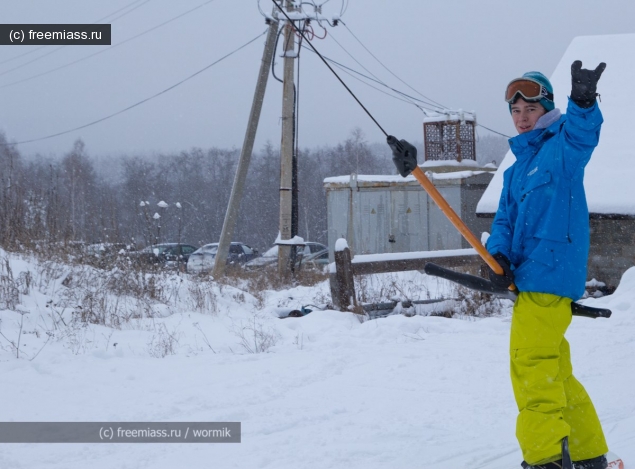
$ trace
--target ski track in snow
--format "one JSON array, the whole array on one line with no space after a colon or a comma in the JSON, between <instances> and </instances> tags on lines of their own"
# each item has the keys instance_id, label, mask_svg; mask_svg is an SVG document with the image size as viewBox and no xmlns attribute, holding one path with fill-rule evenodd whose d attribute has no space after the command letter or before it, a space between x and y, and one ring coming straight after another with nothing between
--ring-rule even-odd
<instances>
[{"instance_id":1,"label":"ski track in snow","mask_svg":"<svg viewBox=\"0 0 635 469\"><path fill-rule=\"evenodd\" d=\"M278 306L294 308L307 303L319 292L328 292L328 285L268 293L265 310L253 319L254 298L235 301L237 290L226 286L219 293L220 312L207 316L183 308L167 317L141 321L120 331L92 325L80 333L84 345L53 339L34 360L16 359L4 339L0 343L0 396L2 421L181 422L242 421L242 442L238 444L1 444L0 469L168 468L348 468L505 469L518 467L522 458L514 436L516 411L508 376L509 304L501 316L479 320L397 315L361 323L353 314L318 310L302 318L277 319L273 310ZM613 317L607 320L574 318L567 337L571 343L574 371L592 397L602 421L611 450L627 461L635 461L635 410L633 364L635 353L635 269L629 270L614 295L587 301L590 305L613 308ZM33 354L46 339L29 333L45 319L44 306L51 292L64 290L59 286L49 286L48 296L33 289L30 295L22 297L19 307L26 312L21 345ZM266 353L247 354L233 331L256 320L263 327L278 334L278 343ZM163 324L178 339L176 354L156 359L147 350L153 335L149 325ZM20 315L13 311L1 310L1 330L6 337L17 337ZM37 270L29 262L9 256L15 277L22 270ZM404 273L401 278L417 276L421 282L429 281L419 273ZM437 283L431 282L425 288L436 294ZM203 333L216 352L206 346Z\"/></svg>"}]
</instances>

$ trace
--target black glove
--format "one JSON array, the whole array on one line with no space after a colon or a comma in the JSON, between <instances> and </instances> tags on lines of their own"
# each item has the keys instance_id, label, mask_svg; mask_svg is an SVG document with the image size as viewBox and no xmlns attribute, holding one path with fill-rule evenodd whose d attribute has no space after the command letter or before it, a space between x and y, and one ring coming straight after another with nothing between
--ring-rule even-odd
<instances>
[{"instance_id":1,"label":"black glove","mask_svg":"<svg viewBox=\"0 0 635 469\"><path fill-rule=\"evenodd\" d=\"M504 289L508 288L512 284L514 280L514 275L510 267L510 262L506 256L500 253L497 253L493 255L494 258L502 268L504 272L502 275L498 275L489 267L489 276L490 280L494 286Z\"/></svg>"},{"instance_id":2,"label":"black glove","mask_svg":"<svg viewBox=\"0 0 635 469\"><path fill-rule=\"evenodd\" d=\"M595 70L582 69L582 62L578 60L573 62L571 67L572 83L571 99L579 106L583 108L588 108L594 105L597 95L596 90L597 84L606 66L604 62L600 63Z\"/></svg>"},{"instance_id":3,"label":"black glove","mask_svg":"<svg viewBox=\"0 0 635 469\"><path fill-rule=\"evenodd\" d=\"M393 161L398 171L402 177L408 176L417 166L417 152L416 148L405 140L398 141L394 136L387 136L387 142L391 149L393 154Z\"/></svg>"}]
</instances>

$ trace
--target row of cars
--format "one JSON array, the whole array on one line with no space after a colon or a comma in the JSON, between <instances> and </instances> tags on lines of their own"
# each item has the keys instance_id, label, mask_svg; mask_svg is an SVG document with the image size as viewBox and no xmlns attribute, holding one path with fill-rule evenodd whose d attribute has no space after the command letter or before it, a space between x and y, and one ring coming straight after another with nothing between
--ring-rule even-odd
<instances>
[{"instance_id":1,"label":"row of cars","mask_svg":"<svg viewBox=\"0 0 635 469\"><path fill-rule=\"evenodd\" d=\"M146 247L139 251L126 252L126 255L134 262L148 265L156 265L168 268L179 268L185 265L185 270L189 273L197 274L210 272L213 268L218 248L218 243L207 244L199 248L189 244L173 243L164 243ZM243 265L247 269L259 269L276 264L278 259L278 245L274 246L260 256L257 250L243 243L237 242L231 242L229 249L227 263L233 265ZM321 268L328 263L328 250L326 246L320 243L306 242L301 246L296 246L296 256L298 264L315 268Z\"/></svg>"},{"instance_id":2,"label":"row of cars","mask_svg":"<svg viewBox=\"0 0 635 469\"><path fill-rule=\"evenodd\" d=\"M296 261L298 264L312 267L322 267L328 264L328 249L324 244L313 242L305 242L304 245L296 246ZM274 245L261 256L254 259L246 263L245 266L248 269L256 269L277 264L278 260L278 246Z\"/></svg>"}]
</instances>

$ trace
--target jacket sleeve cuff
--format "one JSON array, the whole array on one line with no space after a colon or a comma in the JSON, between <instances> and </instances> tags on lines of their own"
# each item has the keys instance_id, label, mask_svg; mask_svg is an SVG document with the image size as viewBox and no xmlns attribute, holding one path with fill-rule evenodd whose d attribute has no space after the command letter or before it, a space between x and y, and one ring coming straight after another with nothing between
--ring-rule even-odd
<instances>
[{"instance_id":1,"label":"jacket sleeve cuff","mask_svg":"<svg viewBox=\"0 0 635 469\"><path fill-rule=\"evenodd\" d=\"M591 106L587 108L581 107L577 104L569 96L568 100L567 115L567 119L570 123L572 125L586 131L594 131L598 130L603 122L603 117L598 105L597 101Z\"/></svg>"},{"instance_id":2,"label":"jacket sleeve cuff","mask_svg":"<svg viewBox=\"0 0 635 469\"><path fill-rule=\"evenodd\" d=\"M487 251L493 256L494 254L498 253L502 254L509 259L510 258L510 254L509 249L508 249L501 245L497 243L490 243L488 239L488 242L486 246Z\"/></svg>"}]
</instances>

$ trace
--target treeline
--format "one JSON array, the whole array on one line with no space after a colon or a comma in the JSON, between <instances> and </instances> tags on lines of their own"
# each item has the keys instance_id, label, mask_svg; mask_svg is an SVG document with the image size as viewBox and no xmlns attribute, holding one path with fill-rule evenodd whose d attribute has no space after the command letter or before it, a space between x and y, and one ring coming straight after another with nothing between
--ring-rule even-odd
<instances>
[{"instance_id":1,"label":"treeline","mask_svg":"<svg viewBox=\"0 0 635 469\"><path fill-rule=\"evenodd\" d=\"M10 250L39 243L127 243L139 248L158 242L179 242L197 245L218 241L239 157L240 149L196 148L178 153L161 154L152 157L126 156L111 158L104 164L96 164L81 140L76 141L72 149L60 158L24 155L0 133L0 246ZM368 144L360 130L355 130L348 139L338 145L300 150L298 155L299 219L298 234L307 240L327 243L326 199L322 181L326 177L351 174L395 174L388 146ZM248 244L262 251L270 246L278 233L280 160L279 149L268 143L253 155L234 239ZM500 150L493 158L489 149L485 161L502 158Z\"/></svg>"}]
</instances>

